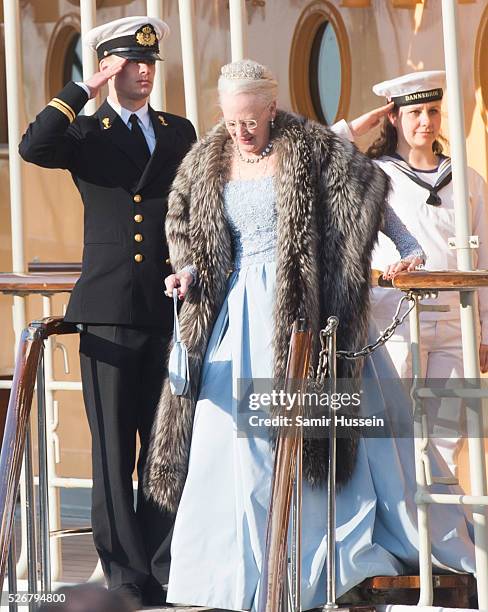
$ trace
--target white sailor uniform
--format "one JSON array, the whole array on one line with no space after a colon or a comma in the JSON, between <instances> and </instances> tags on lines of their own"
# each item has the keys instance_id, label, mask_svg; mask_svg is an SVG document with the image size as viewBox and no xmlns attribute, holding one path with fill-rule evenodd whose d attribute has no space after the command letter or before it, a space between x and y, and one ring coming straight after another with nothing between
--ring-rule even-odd
<instances>
[{"instance_id":1,"label":"white sailor uniform","mask_svg":"<svg viewBox=\"0 0 488 612\"><path fill-rule=\"evenodd\" d=\"M450 158L443 158L438 168L432 171L419 171L413 169L399 157L384 156L376 161L391 178L392 186L389 203L411 233L415 236L427 255L427 266L429 270L457 269L456 251L448 248L447 241L455 233L453 191L452 181L441 187L437 194L440 199L440 205L427 204L428 198L432 196L427 189L413 181L418 178L432 186L441 182L450 168ZM437 300L424 300L423 304L449 305L449 312L425 312L421 314L422 365L422 376L429 378L454 378L463 376L463 368L459 305L459 294L455 292L442 292ZM470 167L469 172L469 196L473 233L479 236L480 246L475 252L475 266L480 269L488 269L488 222L485 204L487 197L486 182ZM406 378L412 376L408 319L397 330L386 346L400 376ZM400 297L398 290L372 289L372 314L381 329L385 328L391 321ZM436 445L454 473L456 469L456 456L462 442L458 424L454 422L447 438L434 437ZM373 268L383 269L395 259L397 252L392 242L382 233L373 255ZM481 289L479 293L479 309L481 325L481 342L488 344L488 289ZM451 419L458 411L451 402L446 408Z\"/></svg>"}]
</instances>

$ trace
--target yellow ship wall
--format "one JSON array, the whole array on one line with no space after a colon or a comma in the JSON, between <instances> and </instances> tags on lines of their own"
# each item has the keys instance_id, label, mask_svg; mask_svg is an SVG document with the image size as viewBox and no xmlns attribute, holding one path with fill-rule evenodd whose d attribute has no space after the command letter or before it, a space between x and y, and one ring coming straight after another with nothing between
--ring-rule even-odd
<instances>
[{"instance_id":1,"label":"yellow ship wall","mask_svg":"<svg viewBox=\"0 0 488 612\"><path fill-rule=\"evenodd\" d=\"M248 53L250 57L268 65L280 80L280 107L296 110L303 108L308 93L300 87L300 53L306 53L307 40L300 32L310 14L322 11L341 32L346 74L350 73L350 85L344 84L341 106L345 119L351 119L382 102L370 90L374 83L409 71L444 68L441 8L441 0L429 0L417 3L406 0L338 0L329 1L286 0L250 0L246 3L248 16ZM23 169L25 261L80 261L83 219L80 200L68 172L44 170L25 164ZM56 92L49 90L57 60L53 52L54 39L63 24L79 24L79 8L77 0L28 0L21 2L24 126L28 124ZM460 50L465 108L468 158L470 164L486 178L488 170L487 119L485 103L488 99L488 0L459 1ZM199 64L199 94L202 132L211 127L219 114L215 87L221 65L230 60L229 12L227 0L194 0L196 35ZM80 393L64 392L56 395L60 411L61 475L89 476L89 439ZM172 32L164 50L168 112L185 114L180 35L177 0L164 0L165 15ZM11 240L9 207L8 160L4 147L0 147L0 270L11 271ZM13 334L11 330L11 297L0 296L0 375L13 369ZM100 0L96 23L127 16L145 14L144 0ZM64 374L60 351L56 352L56 376L61 379L79 380L76 338L62 338L69 348L71 373ZM41 298L29 298L27 310L28 320L41 316ZM55 297L56 312L61 314L66 297ZM370 140L370 136L359 143L363 148Z\"/></svg>"}]
</instances>

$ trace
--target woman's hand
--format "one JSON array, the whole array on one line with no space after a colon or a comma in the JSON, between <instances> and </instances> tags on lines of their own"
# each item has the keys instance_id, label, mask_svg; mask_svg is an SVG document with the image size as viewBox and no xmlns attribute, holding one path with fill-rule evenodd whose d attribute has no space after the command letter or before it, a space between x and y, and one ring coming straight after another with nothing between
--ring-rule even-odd
<instances>
[{"instance_id":1,"label":"woman's hand","mask_svg":"<svg viewBox=\"0 0 488 612\"><path fill-rule=\"evenodd\" d=\"M487 373L488 371L488 345L486 344L480 344L479 354L480 362L480 367L481 373Z\"/></svg>"},{"instance_id":2,"label":"woman's hand","mask_svg":"<svg viewBox=\"0 0 488 612\"><path fill-rule=\"evenodd\" d=\"M424 264L424 259L418 256L405 259L403 259L388 266L383 274L383 278L387 280L391 279L399 272L406 271L410 272L415 271L417 267Z\"/></svg>"},{"instance_id":3,"label":"woman's hand","mask_svg":"<svg viewBox=\"0 0 488 612\"><path fill-rule=\"evenodd\" d=\"M176 273L172 274L165 278L165 283L166 289L165 294L169 297L173 297L173 289L176 288L178 289L178 299L183 300L189 288L193 282L193 277L191 273L187 271L181 271Z\"/></svg>"},{"instance_id":4,"label":"woman's hand","mask_svg":"<svg viewBox=\"0 0 488 612\"><path fill-rule=\"evenodd\" d=\"M370 130L379 125L382 118L387 115L387 113L393 109L394 103L391 102L383 106L375 109L356 118L348 124L354 138L367 134Z\"/></svg>"}]
</instances>

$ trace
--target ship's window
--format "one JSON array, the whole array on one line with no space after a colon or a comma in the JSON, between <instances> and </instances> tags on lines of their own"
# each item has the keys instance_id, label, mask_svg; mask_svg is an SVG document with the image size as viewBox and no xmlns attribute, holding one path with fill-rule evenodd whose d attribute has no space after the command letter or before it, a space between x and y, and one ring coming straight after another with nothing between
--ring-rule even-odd
<instances>
[{"instance_id":1,"label":"ship's window","mask_svg":"<svg viewBox=\"0 0 488 612\"><path fill-rule=\"evenodd\" d=\"M64 85L71 81L83 81L82 64L81 35L78 33L73 36L65 56L63 81L64 79Z\"/></svg>"},{"instance_id":2,"label":"ship's window","mask_svg":"<svg viewBox=\"0 0 488 612\"><path fill-rule=\"evenodd\" d=\"M351 83L351 60L347 33L341 17L336 8L328 2L320 0L312 3L305 8L298 21L293 39L291 53L290 76L291 98L294 109L299 113L325 123L330 124L347 115Z\"/></svg>"},{"instance_id":3,"label":"ship's window","mask_svg":"<svg viewBox=\"0 0 488 612\"><path fill-rule=\"evenodd\" d=\"M70 81L82 81L82 58L80 28L79 17L74 14L67 14L56 25L50 40L47 56L46 73L46 97L48 101L53 97Z\"/></svg>"},{"instance_id":4,"label":"ship's window","mask_svg":"<svg viewBox=\"0 0 488 612\"><path fill-rule=\"evenodd\" d=\"M475 85L477 91L481 96L485 126L488 126L488 39L488 7L486 7L482 15L477 37L475 50Z\"/></svg>"},{"instance_id":5,"label":"ship's window","mask_svg":"<svg viewBox=\"0 0 488 612\"><path fill-rule=\"evenodd\" d=\"M337 115L341 92L341 85L342 77L340 51L337 37L333 27L329 22L325 22L320 25L313 43L310 61L310 91L315 111L320 120L328 124L333 123Z\"/></svg>"}]
</instances>

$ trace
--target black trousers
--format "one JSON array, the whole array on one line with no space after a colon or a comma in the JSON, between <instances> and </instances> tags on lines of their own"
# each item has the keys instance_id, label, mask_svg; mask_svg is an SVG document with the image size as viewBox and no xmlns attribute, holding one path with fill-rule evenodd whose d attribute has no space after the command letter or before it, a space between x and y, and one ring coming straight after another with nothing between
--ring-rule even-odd
<instances>
[{"instance_id":1,"label":"black trousers","mask_svg":"<svg viewBox=\"0 0 488 612\"><path fill-rule=\"evenodd\" d=\"M161 511L151 502L145 498L140 485L134 507L132 476L136 460L136 438L138 433L140 442L137 470L141 484L150 435L163 379L168 338L160 329L124 326L84 325L80 335L80 358L84 400L92 437L93 488L92 493L92 523L94 540L109 586L115 587L125 583L135 583L149 599L153 593L158 600L158 592L163 597L161 585L167 583L169 571L169 550L174 516Z\"/></svg>"}]
</instances>

